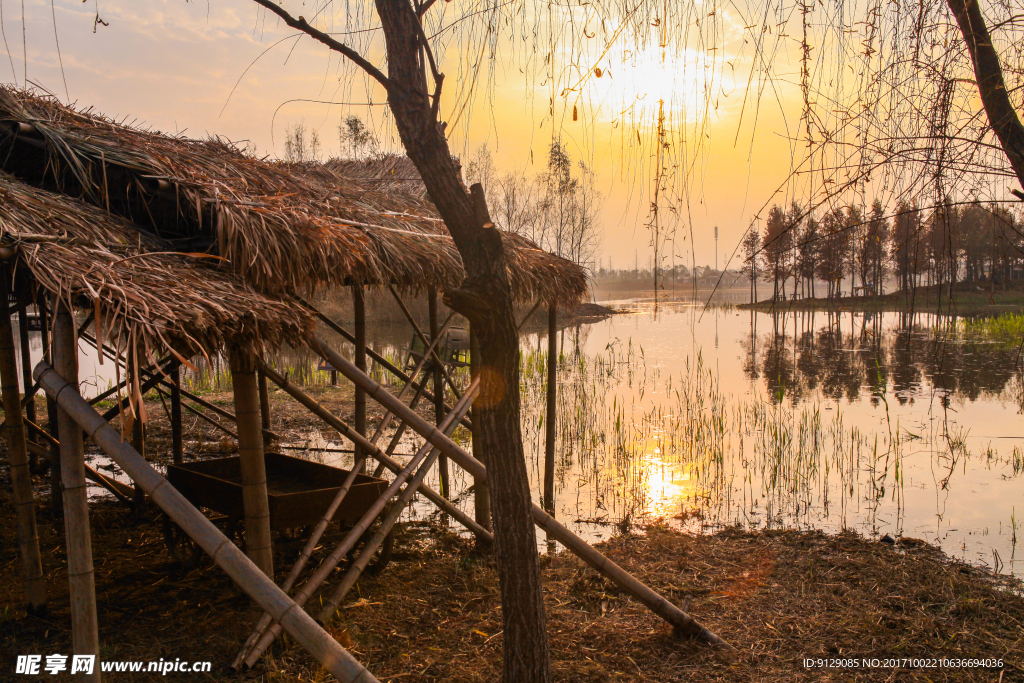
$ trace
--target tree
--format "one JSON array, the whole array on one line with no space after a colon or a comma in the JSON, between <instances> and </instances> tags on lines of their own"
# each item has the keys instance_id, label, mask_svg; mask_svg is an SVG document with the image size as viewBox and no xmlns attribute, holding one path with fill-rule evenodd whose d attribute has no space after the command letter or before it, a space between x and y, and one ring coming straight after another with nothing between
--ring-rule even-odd
<instances>
[{"instance_id":1,"label":"tree","mask_svg":"<svg viewBox=\"0 0 1024 683\"><path fill-rule=\"evenodd\" d=\"M788 229L788 220L785 211L776 204L770 209L766 223L763 241L762 257L765 280L773 283L773 300L778 300L787 275L787 264L791 248L792 236L792 231Z\"/></svg>"},{"instance_id":2,"label":"tree","mask_svg":"<svg viewBox=\"0 0 1024 683\"><path fill-rule=\"evenodd\" d=\"M813 215L808 215L805 220L803 230L798 233L797 240L797 261L795 266L797 275L806 285L811 297L815 297L814 282L819 255L821 249L819 224Z\"/></svg>"},{"instance_id":3,"label":"tree","mask_svg":"<svg viewBox=\"0 0 1024 683\"><path fill-rule=\"evenodd\" d=\"M744 259L741 271L750 281L751 297L751 302L757 302L757 297L756 283L758 275L757 261L761 245L761 237L759 232L755 229L751 228L747 232L742 242L742 247Z\"/></svg>"},{"instance_id":4,"label":"tree","mask_svg":"<svg viewBox=\"0 0 1024 683\"><path fill-rule=\"evenodd\" d=\"M896 208L896 217L891 240L891 254L899 287L905 292L910 292L911 288L917 286L917 277L919 270L919 265L923 257L923 247L922 243L920 213L916 205L903 201Z\"/></svg>"},{"instance_id":5,"label":"tree","mask_svg":"<svg viewBox=\"0 0 1024 683\"><path fill-rule=\"evenodd\" d=\"M307 129L303 123L298 123L288 129L285 142L285 161L296 163L316 161L319 157L321 144L316 129Z\"/></svg>"},{"instance_id":6,"label":"tree","mask_svg":"<svg viewBox=\"0 0 1024 683\"><path fill-rule=\"evenodd\" d=\"M342 153L346 158L356 159L377 153L379 146L378 140L372 131L368 128L358 116L350 114L342 119L338 127L339 141Z\"/></svg>"},{"instance_id":7,"label":"tree","mask_svg":"<svg viewBox=\"0 0 1024 683\"><path fill-rule=\"evenodd\" d=\"M478 430L484 462L491 478L492 511L504 630L504 681L544 683L551 680L545 618L531 510L532 503L524 455L520 419L519 344L502 236L491 221L482 185L476 184L466 193L458 165L450 151L438 113L444 80L421 22L434 2L414 5L406 0L374 0L387 55L387 75L354 49L285 10L273 0L253 0L289 25L345 56L383 87L401 142L418 171L461 256L466 273L465 282L444 292L444 303L467 318L478 336L483 364L490 371L482 373L481 393L474 407L474 427Z\"/></svg>"},{"instance_id":8,"label":"tree","mask_svg":"<svg viewBox=\"0 0 1024 683\"><path fill-rule=\"evenodd\" d=\"M889 224L880 200L876 199L872 204L870 216L864 229L860 234L857 252L857 266L862 284L875 294L881 294L882 281L885 274L884 259L889 237Z\"/></svg>"}]
</instances>

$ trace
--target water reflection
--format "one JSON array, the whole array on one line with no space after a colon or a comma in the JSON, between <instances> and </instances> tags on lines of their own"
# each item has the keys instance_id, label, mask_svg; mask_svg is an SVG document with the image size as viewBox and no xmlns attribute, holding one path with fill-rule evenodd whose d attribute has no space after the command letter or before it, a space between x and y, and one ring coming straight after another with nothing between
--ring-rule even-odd
<instances>
[{"instance_id":1,"label":"water reflection","mask_svg":"<svg viewBox=\"0 0 1024 683\"><path fill-rule=\"evenodd\" d=\"M793 406L819 389L822 396L835 400L858 401L865 392L870 392L870 403L877 405L889 386L900 404L912 403L923 385L942 395L975 401L983 396L1002 394L1020 378L1021 356L1018 346L983 339L961 338L957 335L954 318L929 314L829 313L791 313L771 315L771 332L757 333L757 314L751 314L750 332L745 341L745 374L751 381L763 377L767 396L774 401L788 400Z\"/></svg>"}]
</instances>

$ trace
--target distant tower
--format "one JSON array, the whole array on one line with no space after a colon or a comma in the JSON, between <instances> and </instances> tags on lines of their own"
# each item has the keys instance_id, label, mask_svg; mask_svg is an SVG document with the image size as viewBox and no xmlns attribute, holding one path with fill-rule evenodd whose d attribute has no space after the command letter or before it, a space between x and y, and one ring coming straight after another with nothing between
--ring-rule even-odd
<instances>
[{"instance_id":1,"label":"distant tower","mask_svg":"<svg viewBox=\"0 0 1024 683\"><path fill-rule=\"evenodd\" d=\"M717 224L714 228L715 246L715 270L718 271L718 228Z\"/></svg>"}]
</instances>

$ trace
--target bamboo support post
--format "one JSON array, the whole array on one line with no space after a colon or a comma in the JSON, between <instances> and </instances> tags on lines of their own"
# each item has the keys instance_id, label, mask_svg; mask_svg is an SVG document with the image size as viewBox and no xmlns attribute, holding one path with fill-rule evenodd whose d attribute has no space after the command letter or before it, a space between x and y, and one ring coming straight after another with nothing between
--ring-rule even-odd
<instances>
[{"instance_id":1,"label":"bamboo support post","mask_svg":"<svg viewBox=\"0 0 1024 683\"><path fill-rule=\"evenodd\" d=\"M543 503L545 511L553 516L555 511L554 492L555 447L557 416L557 368L558 362L557 327L557 306L553 302L549 305L548 314L548 347L547 370L547 391L544 474L544 486Z\"/></svg>"},{"instance_id":2,"label":"bamboo support post","mask_svg":"<svg viewBox=\"0 0 1024 683\"><path fill-rule=\"evenodd\" d=\"M568 549L685 635L697 638L730 649L730 645L701 625L688 614L645 585L584 541L534 504L531 511L535 523ZM477 479L487 480L486 467L436 428L403 404L372 379L361 373L348 361L315 336L308 340L311 349L330 363L352 381L361 384L369 396L394 412L417 432Z\"/></svg>"},{"instance_id":3,"label":"bamboo support post","mask_svg":"<svg viewBox=\"0 0 1024 683\"><path fill-rule=\"evenodd\" d=\"M255 365L256 359L233 347L229 353L238 432L238 447L241 471L243 505L245 521L245 543L247 556L268 576L273 579L273 552L270 525L270 516L258 390Z\"/></svg>"},{"instance_id":4,"label":"bamboo support post","mask_svg":"<svg viewBox=\"0 0 1024 683\"><path fill-rule=\"evenodd\" d=\"M321 406L318 402L279 374L265 367L269 379L279 386L315 415L319 417L346 438L354 442L358 441L367 453L376 459L392 472L398 474L403 467L389 455L365 438L358 435L353 428ZM482 527L457 507L446 500L430 487L423 485L420 490L430 501L455 519L474 534L480 542L488 544L493 542L493 537L490 532Z\"/></svg>"},{"instance_id":5,"label":"bamboo support post","mask_svg":"<svg viewBox=\"0 0 1024 683\"><path fill-rule=\"evenodd\" d=\"M10 312L6 310L0 314L0 388L6 420L4 428L7 437L10 473L22 568L26 609L30 615L43 616L47 610L46 582L43 572L33 497L31 475L19 388L15 347ZM10 293L10 272L4 268L0 273L0 299L6 308Z\"/></svg>"},{"instance_id":6,"label":"bamboo support post","mask_svg":"<svg viewBox=\"0 0 1024 683\"><path fill-rule=\"evenodd\" d=\"M378 680L357 661L268 577L229 539L127 444L122 442L119 433L111 427L49 366L42 362L35 368L35 375L47 394L55 397L60 406L95 442L114 461L134 480L140 483L153 502L177 524L249 595L302 646L308 651L338 680L347 683L373 683Z\"/></svg>"},{"instance_id":7,"label":"bamboo support post","mask_svg":"<svg viewBox=\"0 0 1024 683\"><path fill-rule=\"evenodd\" d=\"M432 377L432 386L434 397L435 424L440 424L446 411L444 400L445 386L442 380L442 364L435 351L433 355L435 360L431 365L433 370ZM432 341L439 339L437 292L433 287L428 294L429 328ZM442 453L438 459L440 494L446 498L451 498L449 475L448 458Z\"/></svg>"},{"instance_id":8,"label":"bamboo support post","mask_svg":"<svg viewBox=\"0 0 1024 683\"><path fill-rule=\"evenodd\" d=\"M83 432L69 414L60 409L58 417L65 530L72 626L72 649L75 654L99 654L98 624L85 473ZM53 333L53 358L56 372L66 380L62 393L72 395L80 400L78 389L78 344L74 318L66 303L58 300L55 311ZM95 667L91 680L100 681L99 668Z\"/></svg>"},{"instance_id":9,"label":"bamboo support post","mask_svg":"<svg viewBox=\"0 0 1024 683\"><path fill-rule=\"evenodd\" d=\"M32 368L26 297L22 294L18 296L17 309L19 320L19 335L21 359L22 381L22 387L24 394L28 393L33 384L31 373ZM28 402L25 406L24 413L25 417L33 422L37 422L35 411L35 400Z\"/></svg>"},{"instance_id":10,"label":"bamboo support post","mask_svg":"<svg viewBox=\"0 0 1024 683\"><path fill-rule=\"evenodd\" d=\"M474 506L475 518L478 524L487 529L491 529L491 516L489 486L485 480L474 478ZM470 370L472 379L476 380L480 373L481 365L479 341L471 325L470 330ZM480 440L476 432L471 432L471 443L474 456L486 465L485 455L480 447Z\"/></svg>"},{"instance_id":11,"label":"bamboo support post","mask_svg":"<svg viewBox=\"0 0 1024 683\"><path fill-rule=\"evenodd\" d=\"M388 501L396 495L416 468L426 459L435 448L428 443L422 446L381 495L347 534L340 544L324 559L314 573L306 580L295 594L294 599L297 605L303 606L316 589L328 578L343 557L350 551L383 511ZM442 422L441 429L448 432L453 431L460 417L467 412L479 389L479 383L471 386L462 399ZM280 624L271 624L245 658L245 664L251 668L282 631ZM268 623L265 615L260 624Z\"/></svg>"},{"instance_id":12,"label":"bamboo support post","mask_svg":"<svg viewBox=\"0 0 1024 683\"><path fill-rule=\"evenodd\" d=\"M260 407L261 427L266 443L275 439L267 438L270 433L271 417L269 392L265 374L258 367L257 372L257 380L259 393Z\"/></svg>"},{"instance_id":13,"label":"bamboo support post","mask_svg":"<svg viewBox=\"0 0 1024 683\"><path fill-rule=\"evenodd\" d=\"M182 413L181 392L181 369L180 364L174 367L171 377L172 383L170 400L171 406L172 454L174 464L179 465L183 463L184 451Z\"/></svg>"},{"instance_id":14,"label":"bamboo support post","mask_svg":"<svg viewBox=\"0 0 1024 683\"><path fill-rule=\"evenodd\" d=\"M50 470L51 508L58 517L62 514L62 494L60 488L60 453L59 444L50 444ZM40 297L40 314L42 321L42 331L43 357L46 362L52 363L52 349L51 340L52 316L47 312L46 297ZM53 435L57 435L59 431L59 412L55 402L51 397L47 396L48 427Z\"/></svg>"},{"instance_id":15,"label":"bamboo support post","mask_svg":"<svg viewBox=\"0 0 1024 683\"><path fill-rule=\"evenodd\" d=\"M364 289L361 284L353 284L352 289L354 314L355 348L355 365L365 374L367 370L366 326ZM354 425L357 432L365 438L367 425L366 418L366 392L356 385L354 393ZM366 455L359 446L355 444L353 456L353 469L357 469L362 473L365 469L365 461Z\"/></svg>"},{"instance_id":16,"label":"bamboo support post","mask_svg":"<svg viewBox=\"0 0 1024 683\"><path fill-rule=\"evenodd\" d=\"M145 395L150 389L148 383L142 382L140 378L141 375L134 352L129 355L128 372L129 392L132 386L139 387L139 392L137 398L138 403L132 424L132 447L145 459L147 455L146 450L146 426L142 418L144 407L142 403ZM145 506L145 493L136 481L134 489L134 503L137 511L141 511ZM114 408L120 408L120 404Z\"/></svg>"}]
</instances>

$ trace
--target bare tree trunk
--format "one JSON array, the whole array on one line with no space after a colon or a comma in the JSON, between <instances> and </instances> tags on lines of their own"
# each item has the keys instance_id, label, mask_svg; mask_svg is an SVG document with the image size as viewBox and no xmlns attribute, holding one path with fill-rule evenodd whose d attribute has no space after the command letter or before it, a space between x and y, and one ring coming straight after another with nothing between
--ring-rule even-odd
<instances>
[{"instance_id":1,"label":"bare tree trunk","mask_svg":"<svg viewBox=\"0 0 1024 683\"><path fill-rule=\"evenodd\" d=\"M509 683L546 683L551 680L545 615L538 567L536 538L531 516L532 504L524 455L520 421L519 344L501 234L490 221L481 185L474 185L472 198L467 194L428 95L421 61L421 28L413 6L406 0L375 0L387 47L391 91L388 102L405 149L419 172L462 257L467 276L460 288L445 291L445 303L467 317L478 335L483 361L481 392L474 406L474 430L478 430L482 449L487 452L497 564L501 590L504 633L504 682Z\"/></svg>"},{"instance_id":2,"label":"bare tree trunk","mask_svg":"<svg viewBox=\"0 0 1024 683\"><path fill-rule=\"evenodd\" d=\"M1013 106L1006 88L999 59L977 0L947 0L947 4L955 17L962 33L973 62L979 93L989 121L1019 181L1024 185L1024 129Z\"/></svg>"}]
</instances>

